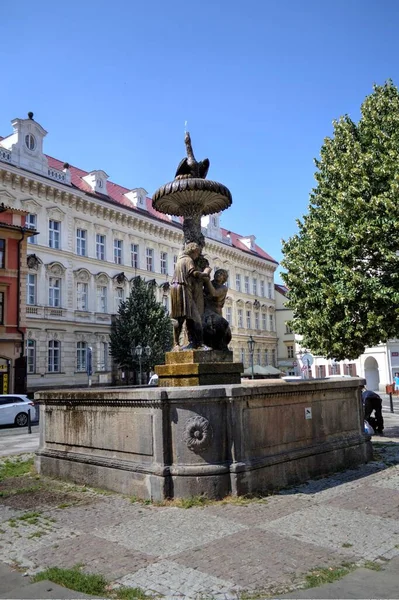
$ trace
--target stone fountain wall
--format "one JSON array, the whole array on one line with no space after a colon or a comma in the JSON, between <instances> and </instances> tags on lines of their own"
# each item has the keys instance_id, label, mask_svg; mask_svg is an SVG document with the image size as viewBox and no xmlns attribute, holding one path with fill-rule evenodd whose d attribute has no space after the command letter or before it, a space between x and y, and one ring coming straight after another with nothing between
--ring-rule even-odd
<instances>
[{"instance_id":1,"label":"stone fountain wall","mask_svg":"<svg viewBox=\"0 0 399 600\"><path fill-rule=\"evenodd\" d=\"M37 459L39 473L151 500L205 494L211 498L221 498L230 493L237 495L259 493L296 483L346 467L366 462L372 455L370 440L363 432L363 418L360 397L361 379L315 380L285 383L280 380L255 381L247 384L215 385L193 388L113 388L98 390L43 391L36 394L41 403L40 433L41 439Z\"/></svg>"}]
</instances>

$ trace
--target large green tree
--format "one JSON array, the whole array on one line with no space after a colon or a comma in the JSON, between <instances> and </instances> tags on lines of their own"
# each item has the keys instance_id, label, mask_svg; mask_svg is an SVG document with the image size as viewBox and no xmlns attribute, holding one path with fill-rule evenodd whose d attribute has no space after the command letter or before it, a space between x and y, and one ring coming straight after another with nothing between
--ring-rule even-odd
<instances>
[{"instance_id":1,"label":"large green tree","mask_svg":"<svg viewBox=\"0 0 399 600\"><path fill-rule=\"evenodd\" d=\"M374 86L374 92L366 98L361 107L361 118L356 124L347 115L334 122L334 135L324 140L320 159L315 161L317 185L311 193L308 215L297 221L299 232L283 244L284 259L281 264L288 271L282 276L289 289L290 305L294 314L292 325L296 333L303 335L303 344L315 353L340 360L357 358L364 349L399 335L399 92L390 80L382 86Z\"/></svg>"},{"instance_id":2,"label":"large green tree","mask_svg":"<svg viewBox=\"0 0 399 600\"><path fill-rule=\"evenodd\" d=\"M110 351L113 358L120 368L131 372L139 370L139 359L133 349L138 345L144 347L148 346L152 349L149 358L143 351L142 358L142 372L148 371L158 364L164 364L164 353L172 348L173 335L171 321L164 306L155 299L154 286L150 282L146 282L140 277L136 277L133 281L130 295L127 300L121 303L111 328L110 343Z\"/></svg>"}]
</instances>

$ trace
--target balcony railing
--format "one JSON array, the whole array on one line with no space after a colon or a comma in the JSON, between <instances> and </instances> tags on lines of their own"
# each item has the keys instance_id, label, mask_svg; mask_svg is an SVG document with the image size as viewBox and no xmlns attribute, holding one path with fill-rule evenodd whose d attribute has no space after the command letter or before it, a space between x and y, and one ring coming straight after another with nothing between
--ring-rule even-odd
<instances>
[{"instance_id":1,"label":"balcony railing","mask_svg":"<svg viewBox=\"0 0 399 600\"><path fill-rule=\"evenodd\" d=\"M11 163L11 151L0 147L0 160L6 162Z\"/></svg>"}]
</instances>

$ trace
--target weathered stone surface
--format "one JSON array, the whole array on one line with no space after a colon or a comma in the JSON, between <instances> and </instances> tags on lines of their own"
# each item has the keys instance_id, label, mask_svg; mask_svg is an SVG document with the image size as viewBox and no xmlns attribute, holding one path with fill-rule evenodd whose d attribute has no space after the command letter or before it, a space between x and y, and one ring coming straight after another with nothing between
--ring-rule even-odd
<instances>
[{"instance_id":1,"label":"weathered stone surface","mask_svg":"<svg viewBox=\"0 0 399 600\"><path fill-rule=\"evenodd\" d=\"M205 364L233 362L233 351L223 351L211 350L207 351L199 350L186 350L188 351L170 352L165 353L165 360L166 364L196 363Z\"/></svg>"},{"instance_id":2,"label":"weathered stone surface","mask_svg":"<svg viewBox=\"0 0 399 600\"><path fill-rule=\"evenodd\" d=\"M69 390L66 399L64 391L42 392L37 395L41 401L41 444L38 454L38 466L42 473L154 500L177 496L183 497L204 494L212 498L233 495L256 493L289 485L348 466L361 464L371 458L371 444L364 434L360 390L363 380L353 378L345 381L305 381L293 386L280 380L253 382L247 385L222 384L223 377L234 377L234 373L215 373L215 365L199 363L194 366L198 374L174 376L176 381L193 387L107 390ZM210 385L194 387L201 378L209 378ZM190 367L188 362L174 365L181 372ZM234 363L225 363L225 368L234 367ZM167 372L172 365L165 365Z\"/></svg>"}]
</instances>

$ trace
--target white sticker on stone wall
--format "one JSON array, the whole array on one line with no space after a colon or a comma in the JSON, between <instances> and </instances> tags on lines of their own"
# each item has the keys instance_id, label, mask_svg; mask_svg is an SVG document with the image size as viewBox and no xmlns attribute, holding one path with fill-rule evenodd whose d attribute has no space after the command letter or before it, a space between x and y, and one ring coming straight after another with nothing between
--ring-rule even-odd
<instances>
[{"instance_id":1,"label":"white sticker on stone wall","mask_svg":"<svg viewBox=\"0 0 399 600\"><path fill-rule=\"evenodd\" d=\"M310 407L305 407L305 419L312 419L312 408Z\"/></svg>"}]
</instances>

